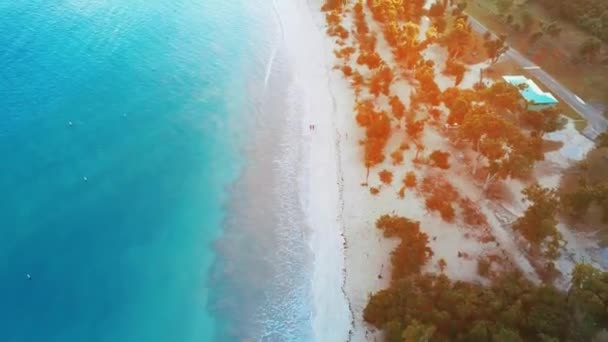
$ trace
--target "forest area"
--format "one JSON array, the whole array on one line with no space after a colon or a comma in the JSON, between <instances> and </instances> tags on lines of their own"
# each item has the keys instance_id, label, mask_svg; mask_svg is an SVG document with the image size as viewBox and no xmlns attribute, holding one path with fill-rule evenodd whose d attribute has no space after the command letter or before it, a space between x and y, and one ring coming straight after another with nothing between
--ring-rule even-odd
<instances>
[{"instance_id":1,"label":"forest area","mask_svg":"<svg viewBox=\"0 0 608 342\"><path fill-rule=\"evenodd\" d=\"M555 266L566 243L557 226L563 220L608 222L607 133L602 134L586 159L570 169L559 190L548 188L534 181L532 174L536 164L544 161L547 150L546 134L562 129L565 123L558 110L551 108L540 111L530 110L520 99L519 89L503 81L486 84L480 80L469 87L462 86L466 73L476 61L470 61L472 49L482 49L476 58L486 58L492 66L506 50L506 37L484 36L481 40L472 31L464 1L438 1L426 9L424 1L414 0L401 2L376 0L356 1L352 7L342 0L327 0L322 9L326 12L327 32L336 42L335 55L339 62L335 67L350 83L355 94L354 118L365 136L359 142L362 152L361 164L367 169L367 180L361 184L377 197L399 178L396 200L413 191L423 199L426 211L438 216L447 224L458 222L477 233L482 243L499 245L491 234L487 214L477 203L451 183L449 171L457 167L456 154L467 150L473 157L466 161L468 174L487 198L495 199L508 179L522 179L528 184L520 193L528 207L510 224L513 234L525 241L524 248L539 279L531 280L507 257L491 254L477 259L477 272L483 282L452 280L443 273L451 261L440 259L435 268L438 272L429 271L429 263L436 252L429 245L431 239L419 221L394 214L380 216L375 225L386 238L400 241L391 254L391 276L389 288L371 294L363 315L365 321L383 332L385 341L605 341L608 337L608 274L587 263L578 263L572 271L566 288L555 286L555 279L566 276ZM445 49L448 60L440 64L423 53L433 44ZM424 143L429 132L438 133L448 141L449 148L440 149ZM396 82L406 82L414 88L407 99L393 89ZM389 169L411 161L416 170L400 175ZM606 15L607 2L587 0L582 2ZM397 148L389 150L389 142L396 133L406 135ZM443 89L437 83L438 74L451 78L453 85ZM390 58L379 53L379 39L383 39L390 50ZM378 186L368 185L370 176L375 172L382 183ZM430 20L429 28L423 32L419 23L424 16ZM556 35L557 27L544 22L545 31ZM466 253L458 252L458 258L467 258ZM370 22L380 31L373 31ZM568 11L567 4L559 10ZM597 32L602 37L604 28Z\"/></svg>"},{"instance_id":2,"label":"forest area","mask_svg":"<svg viewBox=\"0 0 608 342\"><path fill-rule=\"evenodd\" d=\"M608 2L601 0L577 0L573 1L563 0L535 0L550 12L559 17L563 18L585 30L604 42L608 42Z\"/></svg>"},{"instance_id":3,"label":"forest area","mask_svg":"<svg viewBox=\"0 0 608 342\"><path fill-rule=\"evenodd\" d=\"M573 273L571 287L565 293L548 284L536 285L516 270L497 274L487 285L451 280L443 274L420 273L432 252L427 245L429 236L420 232L419 223L402 217L382 216L376 223L377 229L382 229L387 237L399 236L400 244L392 253L393 268L403 271L393 274L390 287L372 295L363 315L367 322L385 331L385 341L391 342L414 341L566 341L605 341L608 336L608 331L602 328L608 326L608 273L599 271L586 264L577 265Z\"/></svg>"}]
</instances>

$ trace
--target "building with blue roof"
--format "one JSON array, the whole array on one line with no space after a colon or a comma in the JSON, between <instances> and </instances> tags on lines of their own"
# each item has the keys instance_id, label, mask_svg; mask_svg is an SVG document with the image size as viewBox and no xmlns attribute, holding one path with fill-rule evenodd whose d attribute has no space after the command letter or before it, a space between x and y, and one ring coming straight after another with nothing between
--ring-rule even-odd
<instances>
[{"instance_id":1,"label":"building with blue roof","mask_svg":"<svg viewBox=\"0 0 608 342\"><path fill-rule=\"evenodd\" d=\"M502 77L506 82L518 88L522 97L523 97L527 104L527 108L530 110L538 111L555 106L560 102L549 92L543 92L540 88L534 81L523 76L515 75L507 75Z\"/></svg>"}]
</instances>

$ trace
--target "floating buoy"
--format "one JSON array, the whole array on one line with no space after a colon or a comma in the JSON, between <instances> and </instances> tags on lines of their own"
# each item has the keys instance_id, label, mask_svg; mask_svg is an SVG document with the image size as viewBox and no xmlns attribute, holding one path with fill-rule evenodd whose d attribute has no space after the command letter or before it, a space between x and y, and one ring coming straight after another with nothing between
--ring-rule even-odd
<instances>
[{"instance_id":1,"label":"floating buoy","mask_svg":"<svg viewBox=\"0 0 608 342\"><path fill-rule=\"evenodd\" d=\"M70 126L72 126L73 125L72 121L69 121L68 124Z\"/></svg>"},{"instance_id":2,"label":"floating buoy","mask_svg":"<svg viewBox=\"0 0 608 342\"><path fill-rule=\"evenodd\" d=\"M26 276L28 280L31 280L32 278L30 274L28 273L27 272Z\"/></svg>"},{"instance_id":3,"label":"floating buoy","mask_svg":"<svg viewBox=\"0 0 608 342\"><path fill-rule=\"evenodd\" d=\"M85 175L83 178L83 179L85 182L89 180L88 179Z\"/></svg>"}]
</instances>

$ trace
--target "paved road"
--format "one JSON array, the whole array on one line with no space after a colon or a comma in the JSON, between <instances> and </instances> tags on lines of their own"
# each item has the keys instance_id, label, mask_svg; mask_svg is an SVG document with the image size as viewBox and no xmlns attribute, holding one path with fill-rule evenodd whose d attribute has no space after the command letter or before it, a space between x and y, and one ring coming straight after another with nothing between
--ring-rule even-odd
<instances>
[{"instance_id":1,"label":"paved road","mask_svg":"<svg viewBox=\"0 0 608 342\"><path fill-rule=\"evenodd\" d=\"M601 110L586 103L567 88L561 84L550 75L515 49L509 48L505 55L512 59L528 72L540 81L543 85L569 105L582 116L587 120L588 124L582 133L590 139L595 139L600 133L605 131L608 127L608 121L603 115ZM479 33L484 33L489 31L486 27L473 17L469 16L472 28Z\"/></svg>"}]
</instances>

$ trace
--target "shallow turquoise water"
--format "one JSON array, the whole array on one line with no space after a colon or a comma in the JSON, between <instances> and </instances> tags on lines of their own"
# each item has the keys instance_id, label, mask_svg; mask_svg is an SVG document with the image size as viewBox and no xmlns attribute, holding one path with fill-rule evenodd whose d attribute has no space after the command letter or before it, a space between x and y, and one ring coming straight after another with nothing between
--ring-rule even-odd
<instances>
[{"instance_id":1,"label":"shallow turquoise water","mask_svg":"<svg viewBox=\"0 0 608 342\"><path fill-rule=\"evenodd\" d=\"M243 164L240 152L244 134L238 123L247 112L249 82L244 76L255 67L251 49L257 45L259 22L250 25L252 13L244 1L196 0L58 0L0 1L0 197L0 341L210 341L218 322L206 308L210 290L206 277L215 257L211 244L218 237L225 215L226 187L237 179Z\"/></svg>"}]
</instances>

